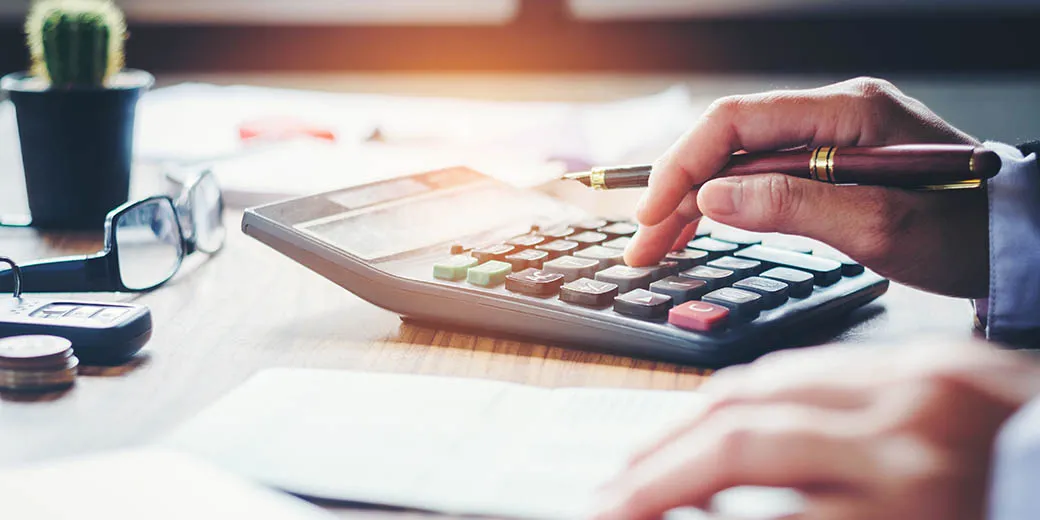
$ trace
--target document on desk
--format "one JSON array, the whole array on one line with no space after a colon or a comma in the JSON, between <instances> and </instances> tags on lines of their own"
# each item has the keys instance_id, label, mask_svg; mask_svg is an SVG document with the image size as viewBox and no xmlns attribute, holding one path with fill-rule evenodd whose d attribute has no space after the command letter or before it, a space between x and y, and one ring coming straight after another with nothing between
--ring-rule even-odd
<instances>
[{"instance_id":1,"label":"document on desk","mask_svg":"<svg viewBox=\"0 0 1040 520\"><path fill-rule=\"evenodd\" d=\"M529 518L575 518L585 511L598 486L617 472L633 451L672 423L688 415L702 405L702 398L693 392L576 388L549 389L486 380L304 369L271 369L260 373L161 441L162 446L186 451L258 481L299 495L452 513Z\"/></svg>"}]
</instances>

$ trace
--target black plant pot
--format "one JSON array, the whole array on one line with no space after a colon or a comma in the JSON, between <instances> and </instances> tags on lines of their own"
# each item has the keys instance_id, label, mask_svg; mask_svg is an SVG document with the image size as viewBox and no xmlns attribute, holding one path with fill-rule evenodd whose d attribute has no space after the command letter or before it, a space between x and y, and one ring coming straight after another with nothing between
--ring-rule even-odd
<instances>
[{"instance_id":1,"label":"black plant pot","mask_svg":"<svg viewBox=\"0 0 1040 520\"><path fill-rule=\"evenodd\" d=\"M46 88L39 79L20 73L9 74L0 81L0 86L9 96L15 108L29 206L33 227L56 229L100 229L108 212L128 200L136 103L141 95L155 80L148 72L130 70L118 74L106 88L77 87L53 89Z\"/></svg>"}]
</instances>

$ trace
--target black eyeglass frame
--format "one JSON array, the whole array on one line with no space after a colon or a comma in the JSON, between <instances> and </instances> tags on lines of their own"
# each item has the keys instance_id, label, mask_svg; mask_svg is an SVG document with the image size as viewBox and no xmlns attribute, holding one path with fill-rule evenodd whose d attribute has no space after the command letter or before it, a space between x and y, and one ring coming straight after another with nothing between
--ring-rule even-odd
<instances>
[{"instance_id":1,"label":"black eyeglass frame","mask_svg":"<svg viewBox=\"0 0 1040 520\"><path fill-rule=\"evenodd\" d=\"M211 171L205 170L194 177L183 189L176 201L168 195L157 195L126 203L114 209L106 215L104 230L105 236L103 249L96 253L41 260L18 265L21 276L21 290L27 292L142 292L151 290L165 283L179 271L185 257L197 251L215 255L223 246L224 240L211 252L198 247L196 228L185 232L183 221L196 226L191 215L190 198L194 189L206 178L213 175ZM177 263L167 277L150 286L133 288L126 286L120 273L116 224L121 216L138 207L150 203L168 204L180 237ZM14 269L0 271L0 292L13 292ZM217 201L220 218L223 222L224 204L222 194Z\"/></svg>"}]
</instances>

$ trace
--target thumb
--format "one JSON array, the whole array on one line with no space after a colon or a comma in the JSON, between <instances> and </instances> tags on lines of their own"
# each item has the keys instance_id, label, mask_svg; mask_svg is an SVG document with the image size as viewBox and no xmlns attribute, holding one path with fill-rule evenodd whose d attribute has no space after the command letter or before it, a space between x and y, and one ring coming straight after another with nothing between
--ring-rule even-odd
<instances>
[{"instance_id":1,"label":"thumb","mask_svg":"<svg viewBox=\"0 0 1040 520\"><path fill-rule=\"evenodd\" d=\"M863 253L869 254L879 245L887 242L889 226L895 216L891 208L900 207L891 199L900 195L894 190L877 187L855 186L839 186L778 174L766 174L718 178L708 182L700 188L697 199L700 212L716 221L750 231L787 233L806 236L827 243L853 256Z\"/></svg>"}]
</instances>

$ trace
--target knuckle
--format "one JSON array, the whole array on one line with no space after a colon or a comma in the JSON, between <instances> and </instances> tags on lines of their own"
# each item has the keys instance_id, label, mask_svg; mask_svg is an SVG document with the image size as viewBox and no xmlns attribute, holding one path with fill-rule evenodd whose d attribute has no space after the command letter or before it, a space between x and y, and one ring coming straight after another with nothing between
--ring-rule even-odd
<instances>
[{"instance_id":1,"label":"knuckle","mask_svg":"<svg viewBox=\"0 0 1040 520\"><path fill-rule=\"evenodd\" d=\"M886 80L874 77L864 76L853 78L850 82L854 89L865 99L889 99L893 98L897 90L894 84Z\"/></svg>"},{"instance_id":2,"label":"knuckle","mask_svg":"<svg viewBox=\"0 0 1040 520\"><path fill-rule=\"evenodd\" d=\"M798 213L802 202L797 189L792 178L782 175L771 175L764 178L764 187L765 207L768 213L779 223L785 223L794 220Z\"/></svg>"},{"instance_id":3,"label":"knuckle","mask_svg":"<svg viewBox=\"0 0 1040 520\"><path fill-rule=\"evenodd\" d=\"M744 103L744 97L737 95L732 95L716 99L706 110L706 116L712 118L731 119Z\"/></svg>"}]
</instances>

